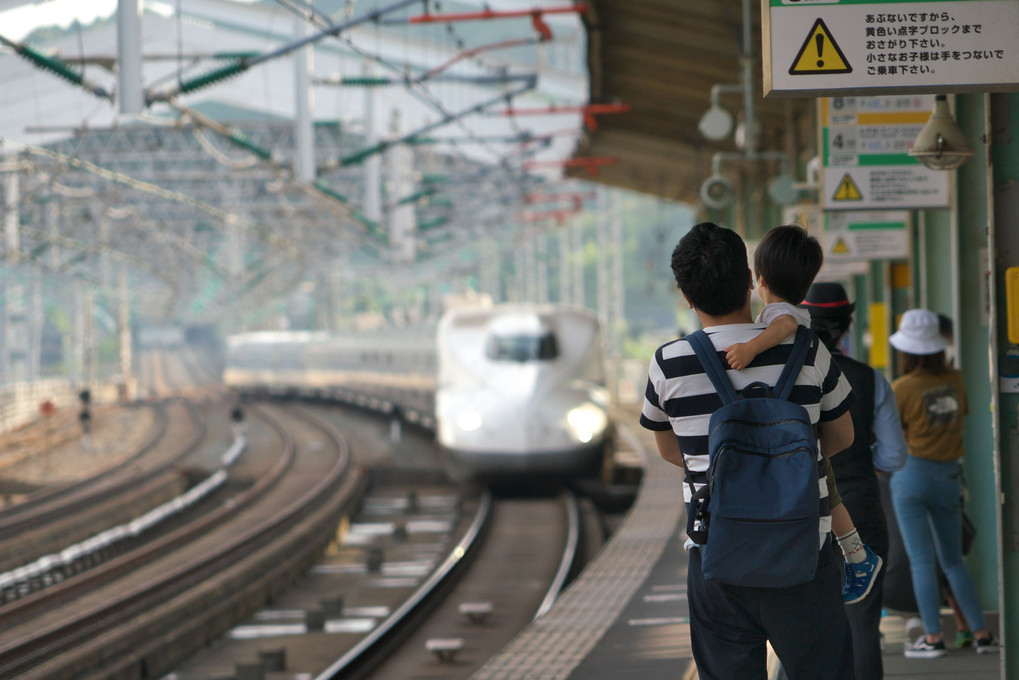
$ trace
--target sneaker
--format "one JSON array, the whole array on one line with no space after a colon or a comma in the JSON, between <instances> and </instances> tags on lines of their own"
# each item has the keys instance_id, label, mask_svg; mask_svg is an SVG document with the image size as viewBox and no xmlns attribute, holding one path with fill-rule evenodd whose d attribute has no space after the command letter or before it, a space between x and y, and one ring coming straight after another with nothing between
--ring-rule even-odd
<instances>
[{"instance_id":1,"label":"sneaker","mask_svg":"<svg viewBox=\"0 0 1019 680\"><path fill-rule=\"evenodd\" d=\"M961 630L957 632L955 644L955 648L966 648L974 646L974 637L972 632L968 630Z\"/></svg>"},{"instance_id":2,"label":"sneaker","mask_svg":"<svg viewBox=\"0 0 1019 680\"><path fill-rule=\"evenodd\" d=\"M992 635L988 635L988 637L976 639L974 644L977 654L995 653L999 653L1001 648L999 643Z\"/></svg>"},{"instance_id":3,"label":"sneaker","mask_svg":"<svg viewBox=\"0 0 1019 680\"><path fill-rule=\"evenodd\" d=\"M846 581L842 591L843 604L853 604L861 601L870 593L876 578L882 567L883 563L882 558L874 553L869 547L865 545L866 557L861 563L853 563L845 562Z\"/></svg>"},{"instance_id":4,"label":"sneaker","mask_svg":"<svg viewBox=\"0 0 1019 680\"><path fill-rule=\"evenodd\" d=\"M927 642L925 635L921 635L913 643L905 645L904 655L908 658L937 658L946 654L946 648L943 640L933 643Z\"/></svg>"}]
</instances>

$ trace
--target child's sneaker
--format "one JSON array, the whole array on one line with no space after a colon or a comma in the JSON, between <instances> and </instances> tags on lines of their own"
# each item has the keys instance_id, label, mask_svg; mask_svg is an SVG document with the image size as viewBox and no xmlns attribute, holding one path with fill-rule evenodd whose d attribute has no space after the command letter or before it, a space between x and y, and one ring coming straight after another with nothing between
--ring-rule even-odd
<instances>
[{"instance_id":1,"label":"child's sneaker","mask_svg":"<svg viewBox=\"0 0 1019 680\"><path fill-rule=\"evenodd\" d=\"M968 630L961 630L957 632L955 644L956 648L966 648L974 646L974 637L972 632Z\"/></svg>"},{"instance_id":2,"label":"child's sneaker","mask_svg":"<svg viewBox=\"0 0 1019 680\"><path fill-rule=\"evenodd\" d=\"M980 638L976 639L974 644L977 654L996 653L1000 653L1000 645L998 641L994 639L992 635L989 634L986 638Z\"/></svg>"},{"instance_id":3,"label":"child's sneaker","mask_svg":"<svg viewBox=\"0 0 1019 680\"><path fill-rule=\"evenodd\" d=\"M846 581L842 591L843 604L853 604L861 601L870 593L876 578L883 565L883 559L874 553L868 546L864 545L866 557L861 563L853 563L845 562Z\"/></svg>"},{"instance_id":4,"label":"child's sneaker","mask_svg":"<svg viewBox=\"0 0 1019 680\"><path fill-rule=\"evenodd\" d=\"M912 643L906 643L904 654L906 658L935 658L940 657L946 654L946 648L943 640L933 643L927 642L925 635L921 635Z\"/></svg>"}]
</instances>

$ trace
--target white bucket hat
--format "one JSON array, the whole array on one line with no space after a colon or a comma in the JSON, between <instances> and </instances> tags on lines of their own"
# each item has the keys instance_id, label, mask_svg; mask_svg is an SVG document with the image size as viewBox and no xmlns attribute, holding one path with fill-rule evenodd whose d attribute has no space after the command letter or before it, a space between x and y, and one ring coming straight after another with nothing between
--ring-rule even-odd
<instances>
[{"instance_id":1,"label":"white bucket hat","mask_svg":"<svg viewBox=\"0 0 1019 680\"><path fill-rule=\"evenodd\" d=\"M900 351L915 355L930 355L943 351L948 345L947 341L940 335L938 316L927 309L912 309L905 312L900 321L899 330L890 336L889 340L892 346Z\"/></svg>"}]
</instances>

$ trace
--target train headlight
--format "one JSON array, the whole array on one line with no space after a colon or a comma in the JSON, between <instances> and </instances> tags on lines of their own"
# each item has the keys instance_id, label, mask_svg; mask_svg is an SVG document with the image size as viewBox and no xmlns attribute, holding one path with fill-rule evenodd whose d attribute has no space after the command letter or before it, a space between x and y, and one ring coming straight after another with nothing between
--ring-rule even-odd
<instances>
[{"instance_id":1,"label":"train headlight","mask_svg":"<svg viewBox=\"0 0 1019 680\"><path fill-rule=\"evenodd\" d=\"M603 430L608 422L604 412L593 404L586 404L568 411L567 421L577 439L582 443L589 443L597 433Z\"/></svg>"},{"instance_id":2,"label":"train headlight","mask_svg":"<svg viewBox=\"0 0 1019 680\"><path fill-rule=\"evenodd\" d=\"M471 410L467 410L460 414L457 419L457 423L460 429L467 432L477 431L482 426L482 420L481 416L477 411Z\"/></svg>"}]
</instances>

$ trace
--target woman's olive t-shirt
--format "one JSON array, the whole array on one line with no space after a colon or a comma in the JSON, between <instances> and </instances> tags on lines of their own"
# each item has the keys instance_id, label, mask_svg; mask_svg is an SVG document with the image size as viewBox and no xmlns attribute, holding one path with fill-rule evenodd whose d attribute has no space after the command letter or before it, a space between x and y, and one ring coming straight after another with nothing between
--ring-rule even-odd
<instances>
[{"instance_id":1,"label":"woman's olive t-shirt","mask_svg":"<svg viewBox=\"0 0 1019 680\"><path fill-rule=\"evenodd\" d=\"M960 372L952 369L942 374L935 374L918 369L895 380L892 385L910 454L919 458L936 461L948 461L960 459L965 453L963 443L963 418L968 412L964 382Z\"/></svg>"}]
</instances>

